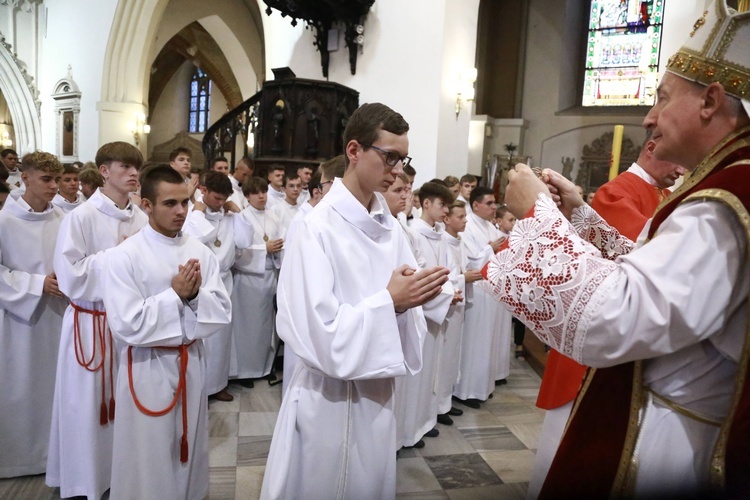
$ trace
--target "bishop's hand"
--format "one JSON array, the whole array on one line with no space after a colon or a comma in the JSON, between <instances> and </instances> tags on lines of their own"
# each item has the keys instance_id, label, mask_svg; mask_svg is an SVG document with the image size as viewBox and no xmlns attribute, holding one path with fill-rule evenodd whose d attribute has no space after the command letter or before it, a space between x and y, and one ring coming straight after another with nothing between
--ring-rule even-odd
<instances>
[{"instance_id":1,"label":"bishop's hand","mask_svg":"<svg viewBox=\"0 0 750 500\"><path fill-rule=\"evenodd\" d=\"M438 266L424 269L416 272L407 265L403 265L393 271L390 281L386 287L392 298L396 312L402 313L408 309L425 303L439 295L442 286L448 279L449 269Z\"/></svg>"},{"instance_id":2,"label":"bishop's hand","mask_svg":"<svg viewBox=\"0 0 750 500\"><path fill-rule=\"evenodd\" d=\"M517 164L514 170L509 170L508 175L509 182L506 189L505 202L509 209L518 219L522 219L533 208L540 193L551 196L550 192L547 186L529 167L523 164Z\"/></svg>"},{"instance_id":3,"label":"bishop's hand","mask_svg":"<svg viewBox=\"0 0 750 500\"><path fill-rule=\"evenodd\" d=\"M584 204L584 200L579 194L574 183L566 178L561 174L555 171L549 169L545 169L542 175L542 179L546 184L554 200L566 218L570 219L572 210Z\"/></svg>"}]
</instances>

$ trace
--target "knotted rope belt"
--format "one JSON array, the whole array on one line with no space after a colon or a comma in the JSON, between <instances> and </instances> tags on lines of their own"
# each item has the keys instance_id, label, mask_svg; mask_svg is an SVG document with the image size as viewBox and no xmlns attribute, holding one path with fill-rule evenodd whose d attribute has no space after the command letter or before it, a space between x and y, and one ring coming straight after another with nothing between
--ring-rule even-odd
<instances>
[{"instance_id":1,"label":"knotted rope belt","mask_svg":"<svg viewBox=\"0 0 750 500\"><path fill-rule=\"evenodd\" d=\"M107 325L106 311L82 308L71 301L70 305L74 310L74 332L73 337L76 360L80 366L92 373L100 371L102 380L101 387L100 423L103 427L110 421L114 421L115 411L115 406L113 376L113 366L114 362L112 334ZM91 357L87 361L82 341L79 314L89 314L92 319L92 350ZM110 390L109 411L106 402L106 387L105 364L108 352L109 356L109 374ZM94 363L97 357L97 340L100 346L101 357L98 363Z\"/></svg>"},{"instance_id":2,"label":"knotted rope belt","mask_svg":"<svg viewBox=\"0 0 750 500\"><path fill-rule=\"evenodd\" d=\"M135 391L132 373L132 350L133 346L128 346L128 379L130 391L134 402L137 408L143 413L148 416L157 417L163 416L172 411L181 397L182 399L182 434L180 446L180 461L185 464L188 460L188 452L187 429L188 424L187 401L187 386L186 375L188 363L188 348L196 341L194 340L189 343L176 346L156 346L151 348L179 351L179 360L180 364L179 379L178 385L175 391L175 395L171 403L165 408L157 411L146 408L140 401L137 396Z\"/></svg>"}]
</instances>

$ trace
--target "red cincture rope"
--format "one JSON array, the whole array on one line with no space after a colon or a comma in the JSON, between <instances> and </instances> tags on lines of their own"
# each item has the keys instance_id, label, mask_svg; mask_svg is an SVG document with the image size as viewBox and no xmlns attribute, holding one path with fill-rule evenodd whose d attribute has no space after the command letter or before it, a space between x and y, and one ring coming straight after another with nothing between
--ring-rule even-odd
<instances>
[{"instance_id":1,"label":"red cincture rope","mask_svg":"<svg viewBox=\"0 0 750 500\"><path fill-rule=\"evenodd\" d=\"M180 461L185 464L188 460L188 452L187 429L188 424L187 403L187 386L186 375L188 363L188 353L187 348L196 341L191 341L190 343L177 346L157 346L153 348L179 351L180 370L178 385L176 389L174 398L170 404L162 410L155 411L147 408L141 403L137 396L135 391L132 373L132 350L133 346L128 346L128 378L130 391L134 402L137 408L143 413L148 416L155 417L163 416L172 411L181 397L182 399L182 422L183 432L180 447Z\"/></svg>"},{"instance_id":2,"label":"red cincture rope","mask_svg":"<svg viewBox=\"0 0 750 500\"><path fill-rule=\"evenodd\" d=\"M101 392L100 425L104 426L110 421L114 421L115 407L113 376L113 366L114 362L113 351L113 341L111 332L108 328L105 311L85 309L71 302L70 303L74 310L74 349L78 364L88 371L94 373L101 371ZM90 359L86 360L81 335L79 316L81 312L92 316L92 353ZM110 390L109 411L107 410L106 395L105 363L107 351L109 351L109 374ZM94 365L97 352L97 339L100 345L101 355L99 363ZM109 349L106 348L109 343Z\"/></svg>"}]
</instances>

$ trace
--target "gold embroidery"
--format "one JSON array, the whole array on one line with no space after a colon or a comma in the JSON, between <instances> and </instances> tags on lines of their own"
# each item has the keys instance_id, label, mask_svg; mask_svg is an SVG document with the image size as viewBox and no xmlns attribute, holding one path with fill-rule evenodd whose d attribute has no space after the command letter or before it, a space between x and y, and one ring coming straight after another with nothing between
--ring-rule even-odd
<instances>
[{"instance_id":1,"label":"gold embroidery","mask_svg":"<svg viewBox=\"0 0 750 500\"><path fill-rule=\"evenodd\" d=\"M632 496L627 494L632 492L637 466L634 459L634 452L635 446L640 430L640 413L643 406L645 392L643 388L642 361L635 361L633 369L633 382L630 412L628 422L628 427L618 469L615 478L612 489L612 496L616 497L623 496Z\"/></svg>"},{"instance_id":2,"label":"gold embroidery","mask_svg":"<svg viewBox=\"0 0 750 500\"><path fill-rule=\"evenodd\" d=\"M746 376L750 359L750 300L748 300L748 307L745 340L739 364L737 378L735 384L732 402L728 416L723 423L712 455L710 472L712 486L721 489L725 488L725 466L726 450L729 432L746 382ZM746 238L750 243L750 214L739 199L728 191L717 189L705 189L697 192L687 197L683 202L709 199L721 202L733 210L745 230ZM725 168L735 168L741 166L750 167L750 161L742 161L731 165ZM750 264L750 252L746 252L746 259Z\"/></svg>"},{"instance_id":3,"label":"gold embroidery","mask_svg":"<svg viewBox=\"0 0 750 500\"><path fill-rule=\"evenodd\" d=\"M706 23L705 19L708 13L707 9L703 14L701 18L700 18L695 22L693 26L693 30L690 34L690 38L694 36L696 31Z\"/></svg>"}]
</instances>

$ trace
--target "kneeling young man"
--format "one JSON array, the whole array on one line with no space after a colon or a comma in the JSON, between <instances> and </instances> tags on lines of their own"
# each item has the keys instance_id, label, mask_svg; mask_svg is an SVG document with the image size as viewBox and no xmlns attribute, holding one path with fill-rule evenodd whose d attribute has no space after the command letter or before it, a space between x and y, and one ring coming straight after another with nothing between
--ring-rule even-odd
<instances>
[{"instance_id":1,"label":"kneeling young man","mask_svg":"<svg viewBox=\"0 0 750 500\"><path fill-rule=\"evenodd\" d=\"M203 339L225 328L231 317L231 303L220 276L218 261L212 252L197 240L182 235L181 230L186 217L189 197L188 188L180 174L168 166L160 165L145 171L142 177L142 205L149 217L148 225L114 249L108 257L105 275L106 289L104 300L111 329L122 350L123 369L119 372L116 387L118 401L114 436L111 498L158 498L202 499L208 494L208 422Z\"/></svg>"}]
</instances>

